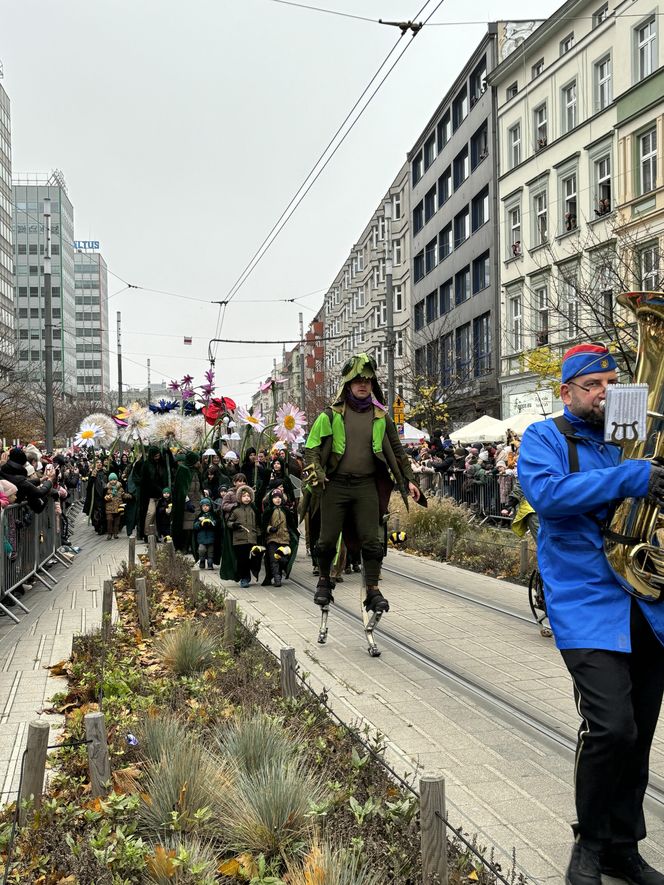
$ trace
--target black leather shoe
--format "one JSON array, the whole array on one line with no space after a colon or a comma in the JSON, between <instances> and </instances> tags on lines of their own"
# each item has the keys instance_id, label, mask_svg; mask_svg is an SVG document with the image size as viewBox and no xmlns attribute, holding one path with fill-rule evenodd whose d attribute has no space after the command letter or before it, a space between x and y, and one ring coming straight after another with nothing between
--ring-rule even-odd
<instances>
[{"instance_id":1,"label":"black leather shoe","mask_svg":"<svg viewBox=\"0 0 664 885\"><path fill-rule=\"evenodd\" d=\"M586 847L583 843L575 843L565 878L566 885L601 885L601 868L599 852Z\"/></svg>"},{"instance_id":2,"label":"black leather shoe","mask_svg":"<svg viewBox=\"0 0 664 885\"><path fill-rule=\"evenodd\" d=\"M367 595L364 601L364 606L367 611L372 611L376 613L385 613L389 611L389 605L388 601L379 590L368 590Z\"/></svg>"},{"instance_id":3,"label":"black leather shoe","mask_svg":"<svg viewBox=\"0 0 664 885\"><path fill-rule=\"evenodd\" d=\"M334 588L334 583L331 579L320 576L318 581L314 598L314 602L316 605L325 606L334 602L332 591Z\"/></svg>"},{"instance_id":4,"label":"black leather shoe","mask_svg":"<svg viewBox=\"0 0 664 885\"><path fill-rule=\"evenodd\" d=\"M653 868L646 862L636 849L632 849L625 851L608 851L602 856L601 871L605 874L622 879L631 885L664 885L664 875Z\"/></svg>"}]
</instances>

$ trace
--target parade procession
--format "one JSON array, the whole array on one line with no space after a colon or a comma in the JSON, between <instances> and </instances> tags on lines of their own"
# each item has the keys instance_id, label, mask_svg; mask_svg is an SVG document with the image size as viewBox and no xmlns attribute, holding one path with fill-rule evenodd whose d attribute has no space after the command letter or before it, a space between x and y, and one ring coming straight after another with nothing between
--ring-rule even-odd
<instances>
[{"instance_id":1,"label":"parade procession","mask_svg":"<svg viewBox=\"0 0 664 885\"><path fill-rule=\"evenodd\" d=\"M35 0L0 11L0 247L0 878L6 885L664 885L664 57L659 0L504 0L464 7L458 0L329 0L324 5L286 0L88 3Z\"/></svg>"}]
</instances>

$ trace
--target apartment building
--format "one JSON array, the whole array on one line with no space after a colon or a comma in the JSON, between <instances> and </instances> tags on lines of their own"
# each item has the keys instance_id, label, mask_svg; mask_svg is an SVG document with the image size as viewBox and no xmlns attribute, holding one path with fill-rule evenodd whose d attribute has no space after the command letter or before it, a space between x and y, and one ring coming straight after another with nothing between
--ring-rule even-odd
<instances>
[{"instance_id":1,"label":"apartment building","mask_svg":"<svg viewBox=\"0 0 664 885\"><path fill-rule=\"evenodd\" d=\"M624 249L634 253L645 226L657 218L661 231L662 187L662 83L659 70L662 56L659 33L660 4L636 0L614 3L598 0L569 0L491 73L488 80L497 94L497 126L500 146L498 183L501 275L501 356L500 381L503 418L525 410L548 414L560 407L552 385L535 370L535 363L558 358L569 345L580 340L607 340L616 326L615 294L633 283L625 269ZM659 238L654 229L642 256L641 282L653 283L659 264ZM626 233L636 238L629 244Z\"/></svg>"}]
</instances>

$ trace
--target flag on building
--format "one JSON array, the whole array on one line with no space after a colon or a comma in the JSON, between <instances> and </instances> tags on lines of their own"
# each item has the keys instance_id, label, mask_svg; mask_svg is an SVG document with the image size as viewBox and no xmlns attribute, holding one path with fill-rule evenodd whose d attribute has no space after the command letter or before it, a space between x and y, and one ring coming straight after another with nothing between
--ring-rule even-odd
<instances>
[{"instance_id":1,"label":"flag on building","mask_svg":"<svg viewBox=\"0 0 664 885\"><path fill-rule=\"evenodd\" d=\"M186 336L184 336L184 344L187 345L192 345L193 341L192 337Z\"/></svg>"}]
</instances>

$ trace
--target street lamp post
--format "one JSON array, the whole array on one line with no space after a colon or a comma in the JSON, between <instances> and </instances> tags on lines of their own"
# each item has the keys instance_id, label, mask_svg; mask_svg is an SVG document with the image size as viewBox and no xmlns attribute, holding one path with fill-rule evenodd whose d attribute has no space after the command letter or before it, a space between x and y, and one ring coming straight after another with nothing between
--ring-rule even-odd
<instances>
[{"instance_id":1,"label":"street lamp post","mask_svg":"<svg viewBox=\"0 0 664 885\"><path fill-rule=\"evenodd\" d=\"M390 410L393 406L395 397L395 376L394 359L395 343L394 320L393 285L392 244L392 200L390 196L384 205L385 235L385 264L386 286L386 330L387 374L388 378L387 389L387 404Z\"/></svg>"}]
</instances>

